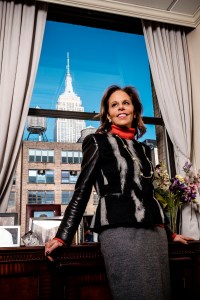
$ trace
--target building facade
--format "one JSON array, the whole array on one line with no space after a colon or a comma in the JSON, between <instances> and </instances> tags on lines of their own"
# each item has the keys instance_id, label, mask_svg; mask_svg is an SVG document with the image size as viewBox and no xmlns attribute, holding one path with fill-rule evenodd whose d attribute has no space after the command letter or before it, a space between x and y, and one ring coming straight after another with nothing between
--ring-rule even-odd
<instances>
[{"instance_id":1,"label":"building facade","mask_svg":"<svg viewBox=\"0 0 200 300\"><path fill-rule=\"evenodd\" d=\"M61 214L63 214L68 204L72 197L75 185L80 172L82 157L82 143L68 143L24 141L22 147L15 176L15 184L13 185L12 192L15 197L15 206L10 202L9 212L17 211L20 216L21 226L21 235L23 235L28 229L26 225L26 209L27 205L44 204L61 204ZM96 210L97 200L95 191L93 190L84 215L92 216Z\"/></svg>"}]
</instances>

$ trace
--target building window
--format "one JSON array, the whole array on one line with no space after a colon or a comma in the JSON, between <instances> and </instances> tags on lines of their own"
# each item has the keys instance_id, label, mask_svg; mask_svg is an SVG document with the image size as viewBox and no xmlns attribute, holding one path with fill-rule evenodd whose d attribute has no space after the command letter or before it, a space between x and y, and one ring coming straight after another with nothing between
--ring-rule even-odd
<instances>
[{"instance_id":1,"label":"building window","mask_svg":"<svg viewBox=\"0 0 200 300\"><path fill-rule=\"evenodd\" d=\"M54 183L54 170L29 170L29 183L47 183L51 184Z\"/></svg>"},{"instance_id":2,"label":"building window","mask_svg":"<svg viewBox=\"0 0 200 300\"><path fill-rule=\"evenodd\" d=\"M79 173L78 171L62 170L61 171L61 183L65 183L63 184L70 183L76 183L76 182L78 178Z\"/></svg>"},{"instance_id":3,"label":"building window","mask_svg":"<svg viewBox=\"0 0 200 300\"><path fill-rule=\"evenodd\" d=\"M98 200L99 202L98 196L96 192L97 191L93 191L93 205L98 205Z\"/></svg>"},{"instance_id":4,"label":"building window","mask_svg":"<svg viewBox=\"0 0 200 300\"><path fill-rule=\"evenodd\" d=\"M73 195L73 191L62 191L62 204L66 204L65 205L69 204L70 200L71 200Z\"/></svg>"},{"instance_id":5,"label":"building window","mask_svg":"<svg viewBox=\"0 0 200 300\"><path fill-rule=\"evenodd\" d=\"M12 192L11 190L8 203L8 208L15 207L16 192Z\"/></svg>"},{"instance_id":6,"label":"building window","mask_svg":"<svg viewBox=\"0 0 200 300\"><path fill-rule=\"evenodd\" d=\"M62 163L75 164L81 164L82 160L82 152L80 151L61 151L61 161Z\"/></svg>"},{"instance_id":7,"label":"building window","mask_svg":"<svg viewBox=\"0 0 200 300\"><path fill-rule=\"evenodd\" d=\"M52 162L50 163L54 162L54 150L49 150L33 149L29 149L29 162Z\"/></svg>"},{"instance_id":8,"label":"building window","mask_svg":"<svg viewBox=\"0 0 200 300\"><path fill-rule=\"evenodd\" d=\"M16 185L16 172L15 170L13 177L13 185Z\"/></svg>"},{"instance_id":9,"label":"building window","mask_svg":"<svg viewBox=\"0 0 200 300\"><path fill-rule=\"evenodd\" d=\"M28 204L54 204L54 191L28 191Z\"/></svg>"}]
</instances>

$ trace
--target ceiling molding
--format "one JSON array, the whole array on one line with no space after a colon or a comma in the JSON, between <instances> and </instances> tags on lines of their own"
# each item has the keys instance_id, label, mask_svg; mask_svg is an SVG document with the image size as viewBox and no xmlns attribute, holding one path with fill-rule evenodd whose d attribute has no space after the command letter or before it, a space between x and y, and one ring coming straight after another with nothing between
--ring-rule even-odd
<instances>
[{"instance_id":1,"label":"ceiling molding","mask_svg":"<svg viewBox=\"0 0 200 300\"><path fill-rule=\"evenodd\" d=\"M141 6L109 0L37 0L39 1L69 6L93 10L121 15L138 18L157 21L167 23L185 26L194 28L199 25L200 21L200 10L194 15L192 16L184 14L176 13L171 11L167 11Z\"/></svg>"},{"instance_id":2,"label":"ceiling molding","mask_svg":"<svg viewBox=\"0 0 200 300\"><path fill-rule=\"evenodd\" d=\"M193 17L195 21L195 27L197 27L200 23L200 8L194 15Z\"/></svg>"}]
</instances>

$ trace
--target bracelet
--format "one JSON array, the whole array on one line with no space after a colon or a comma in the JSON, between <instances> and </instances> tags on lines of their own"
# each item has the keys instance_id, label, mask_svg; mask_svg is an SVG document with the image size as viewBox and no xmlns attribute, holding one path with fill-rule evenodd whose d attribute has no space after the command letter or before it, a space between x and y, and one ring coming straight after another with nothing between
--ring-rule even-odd
<instances>
[{"instance_id":1,"label":"bracelet","mask_svg":"<svg viewBox=\"0 0 200 300\"><path fill-rule=\"evenodd\" d=\"M65 243L62 239L55 237L54 236L53 240L57 240L58 241L64 245Z\"/></svg>"},{"instance_id":2,"label":"bracelet","mask_svg":"<svg viewBox=\"0 0 200 300\"><path fill-rule=\"evenodd\" d=\"M174 239L177 235L176 233L172 233L171 237L172 239L173 241Z\"/></svg>"}]
</instances>

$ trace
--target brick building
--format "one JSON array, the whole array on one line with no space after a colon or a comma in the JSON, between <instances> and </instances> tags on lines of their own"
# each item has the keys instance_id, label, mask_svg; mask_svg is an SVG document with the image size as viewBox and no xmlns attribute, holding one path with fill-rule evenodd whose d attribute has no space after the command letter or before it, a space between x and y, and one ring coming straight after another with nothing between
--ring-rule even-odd
<instances>
[{"instance_id":1,"label":"brick building","mask_svg":"<svg viewBox=\"0 0 200 300\"><path fill-rule=\"evenodd\" d=\"M25 234L26 214L26 205L43 204L61 204L61 212L63 213L72 196L77 179L80 171L80 167L82 159L82 143L64 143L54 142L30 141L31 140L23 142L16 170L14 182L12 189L11 198L7 212L16 212L20 215L21 231L21 235ZM93 191L87 206L85 214L90 216L94 214L97 202L96 197L96 193Z\"/></svg>"}]
</instances>

